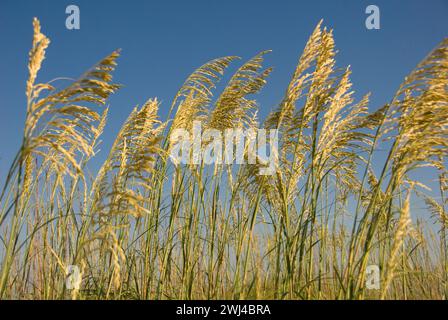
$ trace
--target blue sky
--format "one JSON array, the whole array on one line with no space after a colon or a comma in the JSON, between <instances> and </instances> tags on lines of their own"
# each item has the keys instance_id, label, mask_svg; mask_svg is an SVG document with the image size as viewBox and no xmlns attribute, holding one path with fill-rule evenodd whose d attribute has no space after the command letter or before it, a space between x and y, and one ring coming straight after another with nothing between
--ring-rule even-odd
<instances>
[{"instance_id":1,"label":"blue sky","mask_svg":"<svg viewBox=\"0 0 448 320\"><path fill-rule=\"evenodd\" d=\"M306 41L318 21L323 18L324 24L333 29L338 50L337 62L339 66L352 65L352 80L358 97L372 91L371 110L375 109L389 100L404 77L436 44L448 35L448 0L414 1L379 0L363 1L359 0L347 1L324 0L304 1L200 0L178 1L101 1L1 0L0 5L0 37L2 45L0 52L0 173L3 179L6 171L20 144L25 111L25 84L27 76L27 59L32 37L32 17L40 18L43 32L52 40L39 80L46 81L62 76L75 78L96 62L117 48L123 49L114 79L125 86L109 100L111 111L104 138L103 152L98 157L103 159L121 125L133 107L152 97L157 97L162 101L161 114L166 114L172 98L184 80L194 69L210 59L226 55L237 55L247 59L264 49L274 50L266 59L266 65L275 67L267 85L258 98L262 118L279 103ZM69 30L65 28L65 7L70 4L78 5L81 12L81 30ZM364 12L368 4L376 4L381 9L381 30L367 30L364 23L367 16Z\"/></svg>"}]
</instances>

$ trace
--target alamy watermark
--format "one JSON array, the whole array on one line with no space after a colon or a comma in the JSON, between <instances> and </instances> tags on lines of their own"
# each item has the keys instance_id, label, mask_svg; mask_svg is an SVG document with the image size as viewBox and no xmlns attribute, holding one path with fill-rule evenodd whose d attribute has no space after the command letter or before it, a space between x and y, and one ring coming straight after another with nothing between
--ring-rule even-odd
<instances>
[{"instance_id":1,"label":"alamy watermark","mask_svg":"<svg viewBox=\"0 0 448 320\"><path fill-rule=\"evenodd\" d=\"M227 129L223 131L208 128L202 131L202 121L194 121L191 131L181 128L177 128L173 130L170 136L170 158L175 165L184 164L196 165L203 164L207 165L214 164L218 165L223 164L259 164L259 175L273 175L275 171L278 161L278 130L274 129L269 130L263 129L243 129L237 128Z\"/></svg>"},{"instance_id":2,"label":"alamy watermark","mask_svg":"<svg viewBox=\"0 0 448 320\"><path fill-rule=\"evenodd\" d=\"M380 288L380 270L378 265L368 265L366 269L366 280L365 285L367 289L372 290L379 290Z\"/></svg>"},{"instance_id":3,"label":"alamy watermark","mask_svg":"<svg viewBox=\"0 0 448 320\"><path fill-rule=\"evenodd\" d=\"M65 24L67 29L72 30L79 30L80 28L80 10L78 6L76 5L69 5L68 7L67 5L65 12L70 15L66 18Z\"/></svg>"},{"instance_id":4,"label":"alamy watermark","mask_svg":"<svg viewBox=\"0 0 448 320\"><path fill-rule=\"evenodd\" d=\"M370 15L365 19L365 25L368 30L373 30L371 29L379 30L380 28L380 10L378 6L374 5L370 5L366 7L365 12L365 13Z\"/></svg>"},{"instance_id":5,"label":"alamy watermark","mask_svg":"<svg viewBox=\"0 0 448 320\"><path fill-rule=\"evenodd\" d=\"M80 270L78 266L74 265L68 265L66 269L66 288L70 290L79 290L81 284L82 278Z\"/></svg>"}]
</instances>

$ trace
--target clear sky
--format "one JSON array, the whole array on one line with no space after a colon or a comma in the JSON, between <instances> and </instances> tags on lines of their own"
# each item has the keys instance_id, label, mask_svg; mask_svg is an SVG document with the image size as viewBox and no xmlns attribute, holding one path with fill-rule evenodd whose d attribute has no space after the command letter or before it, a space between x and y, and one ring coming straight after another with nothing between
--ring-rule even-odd
<instances>
[{"instance_id":1,"label":"clear sky","mask_svg":"<svg viewBox=\"0 0 448 320\"><path fill-rule=\"evenodd\" d=\"M377 0L364 1L358 0L349 1L323 0L303 1L219 0L157 1L43 0L0 0L0 37L1 41L0 60L0 171L1 181L20 143L25 111L25 84L27 76L27 60L32 37L32 17L40 18L43 32L52 40L39 80L43 82L62 76L75 78L96 62L117 48L123 49L114 79L125 86L109 100L111 111L104 138L104 151L98 156L103 159L121 125L133 107L151 97L157 97L162 101L161 114L165 114L176 91L191 71L210 59L226 55L237 55L246 60L262 50L273 49L265 64L275 67L268 84L259 96L261 119L278 104L281 98L305 43L318 21L323 18L324 24L333 29L338 50L337 62L339 66L352 65L352 80L358 97L372 91L371 110L376 109L390 99L405 75L435 46L448 34L448 0L415 1ZM381 10L381 30L367 30L365 26L365 8L370 4L376 4ZM81 30L68 30L65 26L65 7L70 4L78 5L81 12Z\"/></svg>"}]
</instances>

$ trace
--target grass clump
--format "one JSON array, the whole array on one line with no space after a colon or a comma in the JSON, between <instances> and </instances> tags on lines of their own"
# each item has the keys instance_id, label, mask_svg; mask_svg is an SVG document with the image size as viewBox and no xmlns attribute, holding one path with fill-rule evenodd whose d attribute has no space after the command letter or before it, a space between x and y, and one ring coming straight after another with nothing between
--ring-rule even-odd
<instances>
[{"instance_id":1,"label":"grass clump","mask_svg":"<svg viewBox=\"0 0 448 320\"><path fill-rule=\"evenodd\" d=\"M280 104L263 122L257 118L258 104L254 97L265 85L272 68L263 68L264 51L241 65L217 99L212 96L218 81L236 57L230 56L212 60L198 69L187 79L174 98L166 121L158 119L159 102L154 98L134 109L122 127L102 167L94 177L87 176L86 165L96 155L109 110L103 108L109 96L120 88L111 78L120 52L113 52L63 89L57 89L50 83L35 83L50 41L41 31L39 21L35 18L33 42L28 65L29 77L26 84L27 110L22 143L7 175L0 197L1 262L0 269L0 297L4 299L368 299L446 299L448 291L446 170L448 111L448 39L443 40L406 78L388 104L373 112L368 111L369 95L355 102L350 80L350 68L336 68L334 35L319 23L308 40ZM174 165L169 159L170 133L177 128L191 130L196 120L202 121L206 128L277 129L279 133L278 161L272 176L257 175L259 164ZM438 225L438 231L419 219L412 218L411 198L422 199L430 219ZM372 264L379 265L381 285L379 290L367 290L365 269ZM418 170L429 170L438 175L438 195L416 178ZM79 266L82 286L72 291L66 287L66 275L69 265ZM386 157L376 159L379 144L387 150ZM373 164L374 159L381 163L379 173Z\"/></svg>"}]
</instances>

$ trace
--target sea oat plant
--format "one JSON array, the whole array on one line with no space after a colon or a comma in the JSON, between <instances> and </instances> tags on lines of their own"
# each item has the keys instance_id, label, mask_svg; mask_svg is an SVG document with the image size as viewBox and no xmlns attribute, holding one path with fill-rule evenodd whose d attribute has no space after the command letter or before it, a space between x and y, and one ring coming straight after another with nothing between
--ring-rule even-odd
<instances>
[{"instance_id":1,"label":"sea oat plant","mask_svg":"<svg viewBox=\"0 0 448 320\"><path fill-rule=\"evenodd\" d=\"M231 56L214 59L200 67L187 78L170 105L167 119L159 119L158 112L163 105L155 98L135 107L122 127L103 165L94 176L88 174L88 162L95 157L108 116L107 99L120 88L111 79L120 51L115 51L66 86L57 86L58 80L41 83L37 82L50 42L35 18L33 40L28 63L29 74L26 89L27 105L22 143L6 177L0 196L0 299L399 299L445 299L448 293L447 198L446 160L448 148L448 39L443 40L405 79L387 105L369 107L369 93L356 102L350 78L351 68L337 66L333 31L318 24L306 44L279 105L264 119L258 119L259 104L256 99L268 81L272 68L263 66L266 50L241 64L215 99L214 94L223 74L240 58ZM195 121L201 121L204 129L257 129L278 130L278 158L272 175L259 175L262 158L247 164L194 162L186 164L172 162L169 154L175 146L170 134L179 128L191 132ZM380 291L366 288L367 267L373 264L380 268ZM80 269L80 287L70 289L65 282L70 265ZM420 170L431 171L439 178L437 190L430 189L429 182L418 178ZM414 201L426 205L426 212L414 214ZM254 155L249 147L242 152L246 159ZM387 151L386 158L378 157L379 146ZM201 152L208 152L210 141L204 141Z\"/></svg>"}]
</instances>

